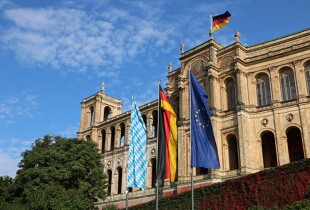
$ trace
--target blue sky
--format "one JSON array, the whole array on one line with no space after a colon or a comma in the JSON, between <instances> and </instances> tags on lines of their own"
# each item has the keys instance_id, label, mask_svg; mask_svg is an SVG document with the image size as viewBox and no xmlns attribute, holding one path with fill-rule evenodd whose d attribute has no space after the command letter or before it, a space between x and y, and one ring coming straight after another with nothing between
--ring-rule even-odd
<instances>
[{"instance_id":1,"label":"blue sky","mask_svg":"<svg viewBox=\"0 0 310 210\"><path fill-rule=\"evenodd\" d=\"M162 79L162 85L166 84L167 66L171 60L174 69L179 68L180 43L184 41L185 51L209 40L210 14L217 15L228 10L232 16L228 25L214 33L214 39L225 46L233 43L236 28L240 33L242 44L249 46L300 31L309 28L310 14L307 9L310 5L310 1L306 0L291 1L287 0L241 0L228 1L170 0L127 1L109 0L51 1L29 0L0 0L0 167L0 176L7 175L14 177L23 151L30 148L35 139L40 138L47 134L75 137L78 130L80 117L80 102L85 98L100 90L102 81L105 82L106 94L123 100L123 111L129 110L131 91L134 91L138 105L155 100L157 95L157 81Z\"/></svg>"}]
</instances>

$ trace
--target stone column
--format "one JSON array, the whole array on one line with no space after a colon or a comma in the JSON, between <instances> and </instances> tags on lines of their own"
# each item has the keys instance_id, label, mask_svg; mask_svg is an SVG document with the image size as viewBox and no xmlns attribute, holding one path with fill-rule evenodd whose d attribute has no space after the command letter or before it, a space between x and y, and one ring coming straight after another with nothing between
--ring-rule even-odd
<instances>
[{"instance_id":1,"label":"stone column","mask_svg":"<svg viewBox=\"0 0 310 210\"><path fill-rule=\"evenodd\" d=\"M80 124L80 131L84 130L86 128L85 124L86 116L86 107L85 103L82 102L81 105L81 109Z\"/></svg>"},{"instance_id":2,"label":"stone column","mask_svg":"<svg viewBox=\"0 0 310 210\"><path fill-rule=\"evenodd\" d=\"M261 138L257 138L256 142L255 142L258 146L258 150L260 151L256 154L258 154L257 160L256 158L255 164L257 164L259 169L259 170L263 170L264 168L263 152L262 147L262 142Z\"/></svg>"},{"instance_id":3,"label":"stone column","mask_svg":"<svg viewBox=\"0 0 310 210\"><path fill-rule=\"evenodd\" d=\"M239 150L240 164L241 174L246 174L247 161L245 160L247 159L246 154L248 153L245 153L246 147L247 146L246 143L245 138L247 137L243 134L245 133L247 128L246 129L246 124L247 122L245 120L242 112L239 112L237 117L238 125L238 132ZM248 150L247 152L249 152Z\"/></svg>"},{"instance_id":4,"label":"stone column","mask_svg":"<svg viewBox=\"0 0 310 210\"><path fill-rule=\"evenodd\" d=\"M301 135L302 135L304 150L305 158L310 158L310 128L309 130L310 124L309 125L310 119L310 111L304 106L306 105L301 105L300 108L300 116L302 127Z\"/></svg>"},{"instance_id":5,"label":"stone column","mask_svg":"<svg viewBox=\"0 0 310 210\"><path fill-rule=\"evenodd\" d=\"M186 126L180 126L178 129L178 168L177 166L178 174L178 182L180 183L184 183L190 180L190 147L189 137L186 133L190 131L185 132Z\"/></svg>"},{"instance_id":6,"label":"stone column","mask_svg":"<svg viewBox=\"0 0 310 210\"><path fill-rule=\"evenodd\" d=\"M120 124L117 124L115 127L115 148L120 148L121 144L119 143L121 142L120 139L121 133Z\"/></svg>"},{"instance_id":7,"label":"stone column","mask_svg":"<svg viewBox=\"0 0 310 210\"><path fill-rule=\"evenodd\" d=\"M150 160L152 159L150 159L148 160L147 173L146 188L148 189L152 188L152 166L151 162Z\"/></svg>"},{"instance_id":8,"label":"stone column","mask_svg":"<svg viewBox=\"0 0 310 210\"><path fill-rule=\"evenodd\" d=\"M297 91L298 96L299 98L304 97L307 95L307 89L306 78L304 68L301 63L302 62L298 60L293 62L295 74L295 80Z\"/></svg>"},{"instance_id":9,"label":"stone column","mask_svg":"<svg viewBox=\"0 0 310 210\"><path fill-rule=\"evenodd\" d=\"M125 145L129 145L129 137L130 127L130 123L128 119L125 124Z\"/></svg>"},{"instance_id":10,"label":"stone column","mask_svg":"<svg viewBox=\"0 0 310 210\"><path fill-rule=\"evenodd\" d=\"M212 88L213 97L211 99L213 102L213 108L217 110L218 110L222 109L221 102L222 99L221 94L220 79L216 77L215 76L212 80L212 84L209 85L213 85L212 86L211 90Z\"/></svg>"},{"instance_id":11,"label":"stone column","mask_svg":"<svg viewBox=\"0 0 310 210\"><path fill-rule=\"evenodd\" d=\"M107 128L106 133L106 149L107 151L111 151L111 132L110 128L111 127Z\"/></svg>"},{"instance_id":12,"label":"stone column","mask_svg":"<svg viewBox=\"0 0 310 210\"><path fill-rule=\"evenodd\" d=\"M235 69L236 75L236 81L237 85L236 83L237 100L237 105L242 105L246 104L244 102L244 91L248 90L247 89L245 86L243 78L244 77L244 73L239 69L237 69L239 68Z\"/></svg>"},{"instance_id":13,"label":"stone column","mask_svg":"<svg viewBox=\"0 0 310 210\"><path fill-rule=\"evenodd\" d=\"M207 92L208 96L208 104L210 109L214 109L216 106L217 108L216 103L216 99L215 99L216 97L215 78L213 75L209 75L208 78L208 84L209 82L208 86L209 91Z\"/></svg>"},{"instance_id":14,"label":"stone column","mask_svg":"<svg viewBox=\"0 0 310 210\"><path fill-rule=\"evenodd\" d=\"M303 104L300 104L305 101L306 101L307 91L307 84L306 79L305 70L300 60L293 62L294 66L296 81L298 98L298 106L300 118L301 129L301 133L303 141L303 145L305 158L310 157L310 142L308 141L310 137L309 132L309 127L308 120L310 116L310 112L307 117L307 110L306 112L307 107Z\"/></svg>"},{"instance_id":15,"label":"stone column","mask_svg":"<svg viewBox=\"0 0 310 210\"><path fill-rule=\"evenodd\" d=\"M272 95L272 99L273 103L277 103L277 102L281 101L281 97L280 86L279 75L277 71L276 73L276 68L273 66L269 68L270 74L270 82Z\"/></svg>"},{"instance_id":16,"label":"stone column","mask_svg":"<svg viewBox=\"0 0 310 210\"><path fill-rule=\"evenodd\" d=\"M91 135L91 139L98 144L99 143L98 140L98 132L97 134L98 129L95 127L93 127L92 130Z\"/></svg>"},{"instance_id":17,"label":"stone column","mask_svg":"<svg viewBox=\"0 0 310 210\"><path fill-rule=\"evenodd\" d=\"M153 134L152 130L153 131L152 127L153 121L153 117L152 112L148 112L146 116L147 118L147 132L148 138L153 138Z\"/></svg>"},{"instance_id":18,"label":"stone column","mask_svg":"<svg viewBox=\"0 0 310 210\"><path fill-rule=\"evenodd\" d=\"M222 143L223 141L222 148L223 158L221 159L223 159L221 163L221 168L224 170L229 170L229 154L227 140L226 141L227 137L227 135L225 139L223 136ZM222 145L218 145L218 147L220 146Z\"/></svg>"},{"instance_id":19,"label":"stone column","mask_svg":"<svg viewBox=\"0 0 310 210\"><path fill-rule=\"evenodd\" d=\"M112 189L111 187L112 194L115 195L118 193L118 175L119 177L117 170L115 170L113 178L112 188L113 187Z\"/></svg>"},{"instance_id":20,"label":"stone column","mask_svg":"<svg viewBox=\"0 0 310 210\"><path fill-rule=\"evenodd\" d=\"M227 93L226 86L224 81L222 81L222 83L220 87L220 98L221 96L220 105L222 111L225 110L229 109L228 108Z\"/></svg>"},{"instance_id":21,"label":"stone column","mask_svg":"<svg viewBox=\"0 0 310 210\"><path fill-rule=\"evenodd\" d=\"M100 95L99 97L97 94L96 99L94 106L94 124L95 124L99 123L100 119L100 108L101 108L100 104L101 100Z\"/></svg>"}]
</instances>

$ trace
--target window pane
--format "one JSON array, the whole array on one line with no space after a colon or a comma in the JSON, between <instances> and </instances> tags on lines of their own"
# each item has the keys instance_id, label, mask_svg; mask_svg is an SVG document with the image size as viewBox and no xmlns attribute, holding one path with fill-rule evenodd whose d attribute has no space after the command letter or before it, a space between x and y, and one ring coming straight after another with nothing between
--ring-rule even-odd
<instances>
[{"instance_id":1,"label":"window pane","mask_svg":"<svg viewBox=\"0 0 310 210\"><path fill-rule=\"evenodd\" d=\"M288 100L295 99L296 97L296 92L295 83L294 74L292 70L290 69L286 69L284 70L283 70L280 77L281 79L281 83L282 99L284 100Z\"/></svg>"},{"instance_id":2,"label":"window pane","mask_svg":"<svg viewBox=\"0 0 310 210\"><path fill-rule=\"evenodd\" d=\"M308 90L308 95L310 95L310 64L307 64L306 69L306 78Z\"/></svg>"},{"instance_id":3,"label":"window pane","mask_svg":"<svg viewBox=\"0 0 310 210\"><path fill-rule=\"evenodd\" d=\"M262 75L258 77L256 81L257 83L257 91L258 105L265 105L270 104L271 100L270 88L269 84L269 80L268 75Z\"/></svg>"},{"instance_id":4,"label":"window pane","mask_svg":"<svg viewBox=\"0 0 310 210\"><path fill-rule=\"evenodd\" d=\"M227 90L228 107L228 109L232 109L234 108L236 104L235 93L235 87L234 82L233 80L229 80L226 84Z\"/></svg>"}]
</instances>

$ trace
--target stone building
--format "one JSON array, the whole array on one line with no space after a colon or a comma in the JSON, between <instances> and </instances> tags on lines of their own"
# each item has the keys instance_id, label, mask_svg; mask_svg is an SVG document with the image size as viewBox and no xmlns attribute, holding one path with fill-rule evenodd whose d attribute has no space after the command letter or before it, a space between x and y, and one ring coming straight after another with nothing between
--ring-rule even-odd
<instances>
[{"instance_id":1,"label":"stone building","mask_svg":"<svg viewBox=\"0 0 310 210\"><path fill-rule=\"evenodd\" d=\"M188 71L190 66L194 73L209 95L208 102L211 112L211 119L217 144L221 168L217 170L208 170L200 168L194 169L194 179L196 183L211 183L259 171L265 168L273 167L310 157L310 29L251 46L242 45L239 34L236 30L234 43L225 47L215 41L212 37L206 42L185 52L181 43L180 68L173 70L170 63L168 69L166 91L168 97L177 114L178 120L178 157L177 182L172 188L181 188L189 185L190 177L189 96L189 86ZM109 188L107 201L119 201L125 199L127 176L127 163L130 111L122 113L122 104L120 100L106 95L103 86L101 91L87 98L82 101L80 128L78 134L79 139L92 139L97 142L101 152L104 165L104 171L108 176ZM139 107L148 130L148 143L147 147L148 165L147 190L130 189L129 197L154 199L155 186L157 117L157 100ZM163 192L171 190L170 183L166 180Z\"/></svg>"}]
</instances>

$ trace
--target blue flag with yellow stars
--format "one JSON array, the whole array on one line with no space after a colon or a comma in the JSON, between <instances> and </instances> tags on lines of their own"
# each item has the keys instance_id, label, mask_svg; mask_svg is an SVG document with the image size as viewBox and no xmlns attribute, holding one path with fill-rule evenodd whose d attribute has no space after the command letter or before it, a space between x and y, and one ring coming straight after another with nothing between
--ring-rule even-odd
<instances>
[{"instance_id":1,"label":"blue flag with yellow stars","mask_svg":"<svg viewBox=\"0 0 310 210\"><path fill-rule=\"evenodd\" d=\"M191 105L191 167L195 167L210 168L216 169L220 168L216 143L210 118L210 113L207 104L207 100L208 96L204 89L200 84L192 72L190 70L190 83Z\"/></svg>"}]
</instances>

